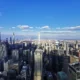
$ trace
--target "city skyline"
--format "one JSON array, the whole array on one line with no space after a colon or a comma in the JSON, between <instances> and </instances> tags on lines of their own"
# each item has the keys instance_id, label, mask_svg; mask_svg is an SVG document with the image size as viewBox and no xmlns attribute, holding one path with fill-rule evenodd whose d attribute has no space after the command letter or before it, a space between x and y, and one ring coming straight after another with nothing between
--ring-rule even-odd
<instances>
[{"instance_id":1,"label":"city skyline","mask_svg":"<svg viewBox=\"0 0 80 80\"><path fill-rule=\"evenodd\" d=\"M80 31L80 9L79 11L80 5L79 6L80 2L79 0L53 0L55 1L51 0L33 0L35 1L31 0L6 0L8 1L4 0L0 0L0 32L6 36L8 36L9 38L10 34L11 36L13 32L18 36L22 35L21 37L27 38L28 37L35 37L35 36L37 37L39 31L41 33L41 37L43 38L58 39L80 39L79 37Z\"/></svg>"}]
</instances>

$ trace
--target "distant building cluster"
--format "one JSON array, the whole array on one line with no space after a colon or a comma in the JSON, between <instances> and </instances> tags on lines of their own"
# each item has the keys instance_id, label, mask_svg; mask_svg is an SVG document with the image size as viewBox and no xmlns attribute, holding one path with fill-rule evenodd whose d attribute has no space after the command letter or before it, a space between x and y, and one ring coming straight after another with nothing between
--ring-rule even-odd
<instances>
[{"instance_id":1,"label":"distant building cluster","mask_svg":"<svg viewBox=\"0 0 80 80\"><path fill-rule=\"evenodd\" d=\"M50 40L40 40L40 33L38 39L39 40L30 41L24 40L26 41L21 41L17 42L15 39L15 35L13 32L13 37L10 37L10 40L6 39L6 41L1 41L1 37L0 40L0 80L80 80L80 46L78 41L74 41L74 43L68 42L70 41L64 41L66 40L61 41L55 40L56 41Z\"/></svg>"}]
</instances>

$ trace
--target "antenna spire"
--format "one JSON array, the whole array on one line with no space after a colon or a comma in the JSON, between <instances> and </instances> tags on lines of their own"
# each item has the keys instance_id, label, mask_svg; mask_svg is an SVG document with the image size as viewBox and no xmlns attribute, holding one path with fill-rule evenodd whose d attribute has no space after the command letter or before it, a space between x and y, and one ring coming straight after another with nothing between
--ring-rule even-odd
<instances>
[{"instance_id":1,"label":"antenna spire","mask_svg":"<svg viewBox=\"0 0 80 80\"><path fill-rule=\"evenodd\" d=\"M40 31L38 34L38 44L40 44Z\"/></svg>"}]
</instances>

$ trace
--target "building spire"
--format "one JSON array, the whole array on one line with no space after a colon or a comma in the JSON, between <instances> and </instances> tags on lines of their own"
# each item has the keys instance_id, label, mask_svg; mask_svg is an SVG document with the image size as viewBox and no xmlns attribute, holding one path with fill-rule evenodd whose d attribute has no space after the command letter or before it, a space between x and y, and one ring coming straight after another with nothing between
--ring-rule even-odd
<instances>
[{"instance_id":1,"label":"building spire","mask_svg":"<svg viewBox=\"0 0 80 80\"><path fill-rule=\"evenodd\" d=\"M40 44L40 31L38 34L38 44Z\"/></svg>"}]
</instances>

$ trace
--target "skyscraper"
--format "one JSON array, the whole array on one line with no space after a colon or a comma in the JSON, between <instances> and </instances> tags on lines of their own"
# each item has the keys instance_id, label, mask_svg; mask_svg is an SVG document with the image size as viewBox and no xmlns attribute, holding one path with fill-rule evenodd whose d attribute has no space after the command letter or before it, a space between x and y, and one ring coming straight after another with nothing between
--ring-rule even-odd
<instances>
[{"instance_id":1,"label":"skyscraper","mask_svg":"<svg viewBox=\"0 0 80 80\"><path fill-rule=\"evenodd\" d=\"M67 41L66 46L66 55L69 56L69 43Z\"/></svg>"},{"instance_id":2,"label":"skyscraper","mask_svg":"<svg viewBox=\"0 0 80 80\"><path fill-rule=\"evenodd\" d=\"M75 48L78 49L78 41L76 40Z\"/></svg>"},{"instance_id":3,"label":"skyscraper","mask_svg":"<svg viewBox=\"0 0 80 80\"><path fill-rule=\"evenodd\" d=\"M39 49L38 48L35 52L34 59L35 63L34 70L34 80L42 80L42 58L43 50Z\"/></svg>"},{"instance_id":4,"label":"skyscraper","mask_svg":"<svg viewBox=\"0 0 80 80\"><path fill-rule=\"evenodd\" d=\"M12 37L10 37L10 44L12 44Z\"/></svg>"},{"instance_id":5,"label":"skyscraper","mask_svg":"<svg viewBox=\"0 0 80 80\"><path fill-rule=\"evenodd\" d=\"M15 35L13 31L13 44L15 44Z\"/></svg>"}]
</instances>

